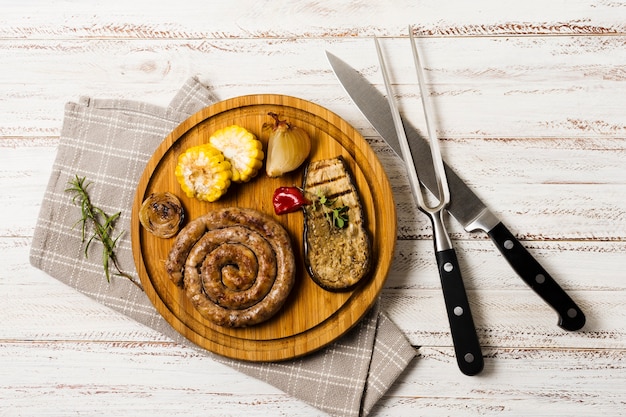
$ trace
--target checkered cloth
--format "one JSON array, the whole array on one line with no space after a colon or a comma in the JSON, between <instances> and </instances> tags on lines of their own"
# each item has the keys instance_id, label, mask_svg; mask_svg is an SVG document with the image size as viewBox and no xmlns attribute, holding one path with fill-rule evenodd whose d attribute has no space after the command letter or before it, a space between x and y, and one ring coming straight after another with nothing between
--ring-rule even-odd
<instances>
[{"instance_id":1,"label":"checkered cloth","mask_svg":"<svg viewBox=\"0 0 626 417\"><path fill-rule=\"evenodd\" d=\"M92 202L109 214L122 212L116 223L116 233L130 230L130 215L136 186L147 162L165 136L190 115L216 101L206 86L193 77L186 82L167 108L133 101L83 98L77 103L67 103L58 151L35 230L30 256L32 265L103 304L160 332L177 342L197 349L246 374L270 383L285 392L334 416L365 416L415 356L415 351L395 325L381 312L378 304L351 330L330 346L302 358L276 363L252 363L227 359L198 348L178 333L160 316L144 293L128 280L113 276L110 283L104 278L100 244L89 246L88 258L84 256L80 233L74 226L81 213L65 190L75 175L86 178L94 184L89 189ZM138 280L134 267L129 233L124 233L118 242L116 252L122 270L129 272Z\"/></svg>"}]
</instances>

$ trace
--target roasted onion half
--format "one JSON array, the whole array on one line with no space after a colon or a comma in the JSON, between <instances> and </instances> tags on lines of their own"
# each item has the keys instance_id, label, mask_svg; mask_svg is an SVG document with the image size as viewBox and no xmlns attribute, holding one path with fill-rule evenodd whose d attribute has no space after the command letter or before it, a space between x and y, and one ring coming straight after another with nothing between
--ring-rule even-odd
<instances>
[{"instance_id":1,"label":"roasted onion half","mask_svg":"<svg viewBox=\"0 0 626 417\"><path fill-rule=\"evenodd\" d=\"M311 148L311 139L307 132L303 129L290 123L285 120L280 120L278 114L271 112L268 113L275 121L273 125L265 124L264 128L271 128L271 132L268 139L268 145L266 163L266 172L269 177L277 177L297 169L306 159L309 155Z\"/></svg>"},{"instance_id":2,"label":"roasted onion half","mask_svg":"<svg viewBox=\"0 0 626 417\"><path fill-rule=\"evenodd\" d=\"M157 193L153 193L143 202L139 212L139 219L144 228L154 235L161 238L169 238L175 236L178 232L184 220L184 210L178 198L174 195L168 192L161 192Z\"/></svg>"}]
</instances>

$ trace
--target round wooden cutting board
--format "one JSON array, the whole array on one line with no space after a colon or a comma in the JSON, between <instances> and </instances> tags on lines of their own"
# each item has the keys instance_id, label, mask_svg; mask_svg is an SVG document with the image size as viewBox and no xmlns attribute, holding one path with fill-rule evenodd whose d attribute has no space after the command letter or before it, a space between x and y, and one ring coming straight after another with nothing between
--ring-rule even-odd
<instances>
[{"instance_id":1,"label":"round wooden cutting board","mask_svg":"<svg viewBox=\"0 0 626 417\"><path fill-rule=\"evenodd\" d=\"M332 342L349 330L375 302L384 284L393 255L396 237L396 215L393 197L388 179L377 157L362 136L340 117L319 105L293 97L266 94L237 97L217 103L200 111L182 123L166 137L149 161L139 182L133 206L131 225L132 245L135 262L145 292L160 314L180 333L196 344L210 351L231 358L252 361L276 361L294 358L310 353ZM263 169L248 183L231 185L227 193L218 202L210 203L186 197L176 180L174 172L178 156L189 147L205 143L213 132L228 125L237 124L251 131L262 141L266 151L269 131L262 126L273 121L268 112L275 112L283 119L306 130L312 139L311 160L343 156L352 174L363 205L366 224L372 240L373 270L353 290L345 292L329 292L316 285L305 270L303 256L303 212L278 215L273 212L272 197L275 188L302 184L302 169L278 178L269 178ZM183 290L169 279L164 264L174 240L157 238L143 228L137 218L142 201L152 193L170 191L179 197L185 210L187 220L194 219L216 208L232 206L251 208L270 214L289 231L297 261L296 284L283 308L268 321L248 328L230 328L218 326L205 319L196 311Z\"/></svg>"}]
</instances>

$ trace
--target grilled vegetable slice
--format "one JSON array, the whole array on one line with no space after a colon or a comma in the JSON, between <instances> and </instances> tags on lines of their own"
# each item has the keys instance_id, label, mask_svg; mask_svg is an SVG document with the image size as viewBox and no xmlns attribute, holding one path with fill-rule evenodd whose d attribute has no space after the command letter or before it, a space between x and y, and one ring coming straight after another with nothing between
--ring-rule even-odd
<instances>
[{"instance_id":1,"label":"grilled vegetable slice","mask_svg":"<svg viewBox=\"0 0 626 417\"><path fill-rule=\"evenodd\" d=\"M174 195L168 192L161 193L153 193L146 198L142 204L139 213L139 219L144 228L156 236L162 238L170 238L177 234L184 220L184 210L178 198Z\"/></svg>"},{"instance_id":2,"label":"grilled vegetable slice","mask_svg":"<svg viewBox=\"0 0 626 417\"><path fill-rule=\"evenodd\" d=\"M188 149L179 156L177 166L175 170L175 175L183 190L188 197L194 197L204 201L212 202L217 200L226 192L230 185L232 176L231 165L224 157L223 153L208 143L203 145L195 146Z\"/></svg>"},{"instance_id":3,"label":"grilled vegetable slice","mask_svg":"<svg viewBox=\"0 0 626 417\"><path fill-rule=\"evenodd\" d=\"M344 159L340 157L314 161L308 165L304 178L303 188L305 196L314 203L304 207L305 219L304 237L305 263L313 280L323 288L332 291L346 290L352 288L369 273L372 259L370 237L365 226L366 221L357 190Z\"/></svg>"}]
</instances>

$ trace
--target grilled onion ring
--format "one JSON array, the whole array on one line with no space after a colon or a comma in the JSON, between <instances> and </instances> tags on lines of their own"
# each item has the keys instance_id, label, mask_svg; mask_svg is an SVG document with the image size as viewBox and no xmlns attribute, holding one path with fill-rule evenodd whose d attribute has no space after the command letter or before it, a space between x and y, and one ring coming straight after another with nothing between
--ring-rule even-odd
<instances>
[{"instance_id":1,"label":"grilled onion ring","mask_svg":"<svg viewBox=\"0 0 626 417\"><path fill-rule=\"evenodd\" d=\"M187 296L201 315L216 324L231 327L245 327L260 323L275 315L283 305L294 284L296 266L289 236L283 227L269 216L251 209L226 208L210 212L190 222L178 235L166 261L166 269L173 282L183 287Z\"/></svg>"},{"instance_id":2,"label":"grilled onion ring","mask_svg":"<svg viewBox=\"0 0 626 417\"><path fill-rule=\"evenodd\" d=\"M175 236L179 231L184 219L184 210L178 198L174 195L167 192L161 193L153 193L143 202L139 212L139 219L144 228L154 235L161 238L169 238Z\"/></svg>"}]
</instances>

